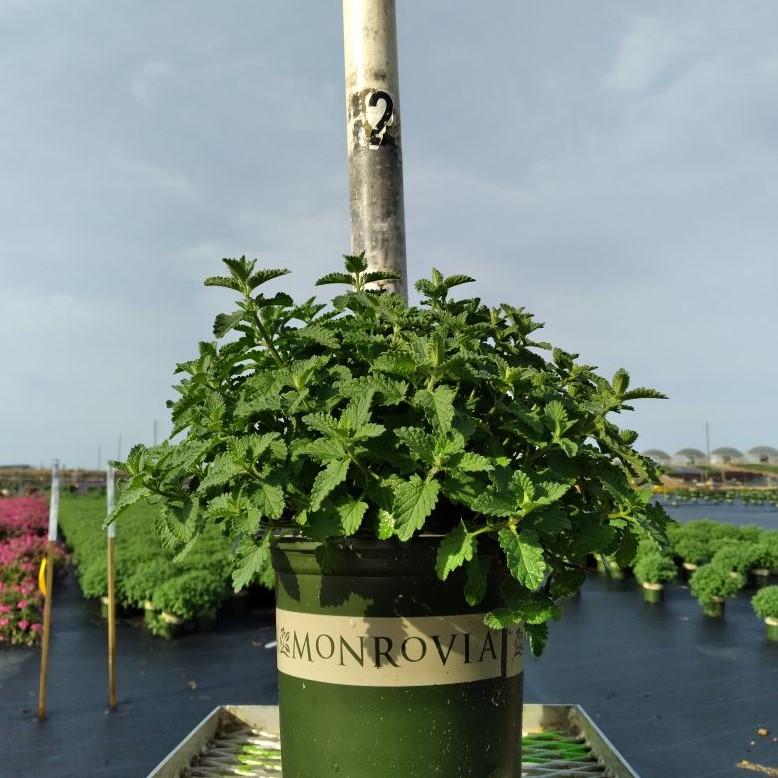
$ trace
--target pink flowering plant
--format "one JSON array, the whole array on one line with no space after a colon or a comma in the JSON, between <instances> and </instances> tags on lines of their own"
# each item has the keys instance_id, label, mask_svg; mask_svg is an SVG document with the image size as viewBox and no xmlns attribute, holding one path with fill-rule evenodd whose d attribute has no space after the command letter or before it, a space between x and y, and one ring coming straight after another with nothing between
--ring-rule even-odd
<instances>
[{"instance_id":1,"label":"pink flowering plant","mask_svg":"<svg viewBox=\"0 0 778 778\"><path fill-rule=\"evenodd\" d=\"M37 574L41 560L46 553L48 510L45 500L39 497L0 498L0 644L31 645L35 643L42 629L41 622L43 598L37 587Z\"/></svg>"}]
</instances>

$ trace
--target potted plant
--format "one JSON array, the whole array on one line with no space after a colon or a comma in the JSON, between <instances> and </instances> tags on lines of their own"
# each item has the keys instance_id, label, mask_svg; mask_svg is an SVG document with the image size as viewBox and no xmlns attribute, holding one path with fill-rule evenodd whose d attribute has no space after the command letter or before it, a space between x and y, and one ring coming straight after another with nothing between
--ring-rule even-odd
<instances>
[{"instance_id":1,"label":"potted plant","mask_svg":"<svg viewBox=\"0 0 778 778\"><path fill-rule=\"evenodd\" d=\"M769 583L772 569L778 565L778 557L776 557L776 549L771 546L767 538L763 537L761 540L754 544L754 550L753 554L752 565L749 571L754 588L761 588L766 587Z\"/></svg>"},{"instance_id":2,"label":"potted plant","mask_svg":"<svg viewBox=\"0 0 778 778\"><path fill-rule=\"evenodd\" d=\"M756 543L749 541L725 541L714 554L711 560L713 564L730 571L732 575L739 574L746 576L751 569L760 565L764 550Z\"/></svg>"},{"instance_id":3,"label":"potted plant","mask_svg":"<svg viewBox=\"0 0 778 778\"><path fill-rule=\"evenodd\" d=\"M735 596L740 589L745 585L746 579L742 573L734 572L717 564L708 564L700 567L693 573L690 579L690 588L693 595L698 599L706 616L723 617L726 599Z\"/></svg>"},{"instance_id":4,"label":"potted plant","mask_svg":"<svg viewBox=\"0 0 778 778\"><path fill-rule=\"evenodd\" d=\"M756 593L752 599L752 605L757 616L765 621L766 635L769 641L778 641L778 586L767 586Z\"/></svg>"},{"instance_id":5,"label":"potted plant","mask_svg":"<svg viewBox=\"0 0 778 778\"><path fill-rule=\"evenodd\" d=\"M683 569L688 577L694 573L701 564L709 560L711 555L708 528L703 525L714 523L700 521L679 525L675 525L670 528L670 540L673 551L681 560Z\"/></svg>"},{"instance_id":6,"label":"potted plant","mask_svg":"<svg viewBox=\"0 0 778 778\"><path fill-rule=\"evenodd\" d=\"M521 307L488 308L476 298L451 300L450 290L473 279L437 273L417 284L422 306L409 306L395 295L368 288L393 276L368 270L364 257L347 257L345 272L328 274L317 283L343 283L350 288L327 308L311 299L298 305L283 291L268 297L257 288L287 271L261 270L245 258L225 260L228 273L205 282L238 293L237 308L216 318L213 333L222 343L201 342L197 358L179 365L178 399L171 404L176 443L134 448L121 466L127 474L115 513L141 497L160 503L157 525L164 543L181 555L193 546L207 524L218 522L236 546L234 588L246 586L271 556L276 572L280 720L286 778L342 773L374 777L427 774L431 766L445 776L519 776L523 632L535 654L543 650L550 620L560 615L555 600L581 586L587 554L600 553L631 561L641 530L664 542L665 512L653 503L650 485L659 479L656 466L633 449L637 433L617 428L608 415L630 409L633 399L662 396L650 389L630 389L628 373L620 369L609 382L569 353L534 340L540 325Z\"/></svg>"},{"instance_id":7,"label":"potted plant","mask_svg":"<svg viewBox=\"0 0 778 778\"><path fill-rule=\"evenodd\" d=\"M659 551L650 551L640 555L634 566L634 575L642 587L644 600L649 603L656 604L662 602L664 584L675 579L678 573L675 563L671 558Z\"/></svg>"}]
</instances>

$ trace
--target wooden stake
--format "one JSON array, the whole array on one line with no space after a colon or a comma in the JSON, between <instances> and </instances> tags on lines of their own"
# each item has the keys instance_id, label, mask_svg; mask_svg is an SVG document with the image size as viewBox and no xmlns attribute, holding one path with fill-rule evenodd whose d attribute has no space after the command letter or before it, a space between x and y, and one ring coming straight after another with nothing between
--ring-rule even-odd
<instances>
[{"instance_id":1,"label":"wooden stake","mask_svg":"<svg viewBox=\"0 0 778 778\"><path fill-rule=\"evenodd\" d=\"M116 597L115 574L115 523L110 523L107 529L107 560L108 582L108 656L109 710L113 711L116 707L116 687L115 666L116 644ZM109 465L107 469L106 491L107 501L107 515L110 516L114 508L115 500L115 483L114 468Z\"/></svg>"},{"instance_id":2,"label":"wooden stake","mask_svg":"<svg viewBox=\"0 0 778 778\"><path fill-rule=\"evenodd\" d=\"M53 588L53 577L59 505L59 492L60 484L58 460L54 460L52 467L48 541L47 548L45 582L46 587L44 605L44 617L42 639L42 647L39 686L38 717L41 721L45 719L46 713L47 680L48 664L51 631Z\"/></svg>"}]
</instances>

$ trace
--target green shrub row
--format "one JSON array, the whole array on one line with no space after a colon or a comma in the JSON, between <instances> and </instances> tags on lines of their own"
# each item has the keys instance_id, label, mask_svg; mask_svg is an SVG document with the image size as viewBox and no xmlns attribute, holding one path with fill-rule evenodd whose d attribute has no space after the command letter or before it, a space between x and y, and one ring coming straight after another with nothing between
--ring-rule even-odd
<instances>
[{"instance_id":1,"label":"green shrub row","mask_svg":"<svg viewBox=\"0 0 778 778\"><path fill-rule=\"evenodd\" d=\"M668 527L669 549L660 550L653 540L647 537L639 543L632 564L634 575L640 584L662 584L674 580L678 573L677 564L686 563L694 567L689 582L691 592L700 603L704 612L713 615L720 613L721 602L734 596L746 586L748 574L756 572L778 574L778 531L765 529L754 525L737 526L705 520L698 520L672 526ZM752 599L754 610L762 618L778 618L778 586L770 586L760 590ZM604 565L605 569L614 569L613 559L610 564Z\"/></svg>"},{"instance_id":2,"label":"green shrub row","mask_svg":"<svg viewBox=\"0 0 778 778\"><path fill-rule=\"evenodd\" d=\"M148 506L138 503L127 510L118 523L115 548L117 599L125 607L142 608L148 601L157 609L187 620L216 610L231 595L232 552L228 541L214 525L208 527L187 556L176 562L162 546L156 533ZM102 526L106 513L105 495L96 494L77 497L62 496L60 511L60 527L72 554L81 588L85 597L101 597L107 595L107 566L106 533ZM272 589L272 571L268 568L259 572L255 582Z\"/></svg>"}]
</instances>

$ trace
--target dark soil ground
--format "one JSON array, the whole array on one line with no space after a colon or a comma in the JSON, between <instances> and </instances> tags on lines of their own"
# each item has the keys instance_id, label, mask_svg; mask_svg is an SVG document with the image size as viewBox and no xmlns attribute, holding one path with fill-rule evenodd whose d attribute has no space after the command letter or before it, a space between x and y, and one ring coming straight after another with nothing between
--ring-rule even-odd
<instances>
[{"instance_id":1,"label":"dark soil ground","mask_svg":"<svg viewBox=\"0 0 778 778\"><path fill-rule=\"evenodd\" d=\"M765 641L763 627L750 610L749 591L727 605L725 620L706 619L683 585L670 586L663 606L644 605L636 583L591 575L580 598L565 602L563 621L553 625L549 647L543 658L526 662L525 699L530 702L581 703L642 778L745 778L756 774L735 767L741 758L778 769L778 644ZM51 654L47 720L40 724L35 717L39 663L38 649L0 649L0 778L142 778L213 708L222 703L275 704L275 651L264 646L274 639L273 616L269 609L222 617L215 631L186 636L170 642L152 637L136 623L121 621L118 632L118 711L107 714L105 625L95 604L83 600L73 578L66 579L55 591L54 637ZM759 736L758 727L767 728L769 735Z\"/></svg>"}]
</instances>

